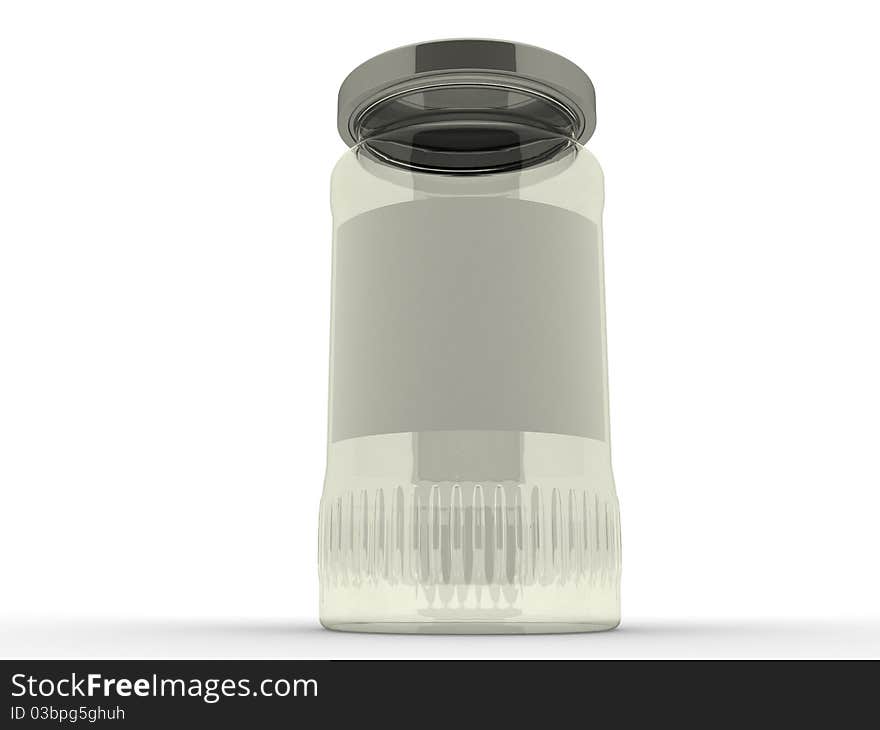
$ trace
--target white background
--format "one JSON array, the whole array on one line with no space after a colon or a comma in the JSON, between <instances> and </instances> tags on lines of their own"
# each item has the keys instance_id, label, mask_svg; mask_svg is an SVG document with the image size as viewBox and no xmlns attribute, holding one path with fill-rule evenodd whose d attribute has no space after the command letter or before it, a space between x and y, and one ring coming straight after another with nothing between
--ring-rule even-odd
<instances>
[{"instance_id":1,"label":"white background","mask_svg":"<svg viewBox=\"0 0 880 730\"><path fill-rule=\"evenodd\" d=\"M134 654L444 655L880 654L880 325L880 110L877 17L862 2L458 2L151 2L5 2L0 12L0 654ZM606 169L606 266L613 456L624 525L623 627L602 637L471 639L354 637L317 631L316 531L325 453L330 262L329 173L345 147L336 132L336 92L346 73L371 55L408 42L456 36L495 37L542 45L573 59L593 77L598 94L598 130L589 145Z\"/></svg>"}]
</instances>

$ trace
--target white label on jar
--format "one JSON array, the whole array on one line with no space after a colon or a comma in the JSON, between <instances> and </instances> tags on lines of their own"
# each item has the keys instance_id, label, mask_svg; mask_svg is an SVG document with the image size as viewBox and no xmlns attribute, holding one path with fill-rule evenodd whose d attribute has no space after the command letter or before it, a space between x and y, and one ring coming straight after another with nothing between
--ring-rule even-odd
<instances>
[{"instance_id":1,"label":"white label on jar","mask_svg":"<svg viewBox=\"0 0 880 730\"><path fill-rule=\"evenodd\" d=\"M434 198L386 206L354 217L338 228L335 244L335 274L333 305L331 397L331 441L384 433L450 430L532 431L605 439L605 369L602 333L601 276L596 224L582 216L550 205L508 198Z\"/></svg>"}]
</instances>

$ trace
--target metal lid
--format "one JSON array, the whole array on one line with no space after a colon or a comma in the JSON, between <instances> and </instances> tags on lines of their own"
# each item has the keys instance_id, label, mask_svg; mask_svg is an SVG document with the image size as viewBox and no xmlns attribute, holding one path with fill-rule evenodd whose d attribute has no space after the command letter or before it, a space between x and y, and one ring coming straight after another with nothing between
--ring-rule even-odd
<instances>
[{"instance_id":1,"label":"metal lid","mask_svg":"<svg viewBox=\"0 0 880 730\"><path fill-rule=\"evenodd\" d=\"M339 90L338 131L349 147L384 136L388 145L400 148L430 138L431 166L435 165L438 148L449 159L454 144L460 143L473 154L480 148L485 159L487 150L499 146L499 134L516 137L520 146L534 143L534 129L584 144L592 135L596 122L594 88L588 76L578 66L555 53L529 45L494 40L462 39L433 41L394 49L366 61L349 74ZM408 138L400 140L401 129L408 129ZM399 139L388 141L396 133ZM488 160L489 167L498 160Z\"/></svg>"}]
</instances>

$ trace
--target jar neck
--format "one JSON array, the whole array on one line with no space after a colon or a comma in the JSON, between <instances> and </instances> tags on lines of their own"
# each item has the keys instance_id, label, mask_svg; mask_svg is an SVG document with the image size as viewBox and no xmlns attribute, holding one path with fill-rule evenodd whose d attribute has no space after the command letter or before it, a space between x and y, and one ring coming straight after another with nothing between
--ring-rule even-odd
<instances>
[{"instance_id":1,"label":"jar neck","mask_svg":"<svg viewBox=\"0 0 880 730\"><path fill-rule=\"evenodd\" d=\"M359 145L384 163L425 172L470 175L516 170L544 163L563 153L574 144L578 128L576 116L557 101L532 90L495 84L458 82L412 90L385 98L365 110L356 120L354 131Z\"/></svg>"}]
</instances>

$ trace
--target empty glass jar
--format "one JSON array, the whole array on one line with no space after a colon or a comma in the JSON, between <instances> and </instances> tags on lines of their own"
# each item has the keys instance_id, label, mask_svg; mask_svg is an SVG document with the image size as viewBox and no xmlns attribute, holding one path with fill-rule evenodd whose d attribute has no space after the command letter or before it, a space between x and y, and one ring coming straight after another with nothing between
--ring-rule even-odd
<instances>
[{"instance_id":1,"label":"empty glass jar","mask_svg":"<svg viewBox=\"0 0 880 730\"><path fill-rule=\"evenodd\" d=\"M339 132L351 148L333 170L331 198L334 223L328 464L319 520L320 619L327 628L356 631L486 633L590 631L612 628L619 622L620 528L610 461L602 254L603 173L584 146L596 124L592 82L578 67L556 54L526 45L488 40L456 40L425 43L389 51L359 66L343 83L339 97Z\"/></svg>"}]
</instances>

